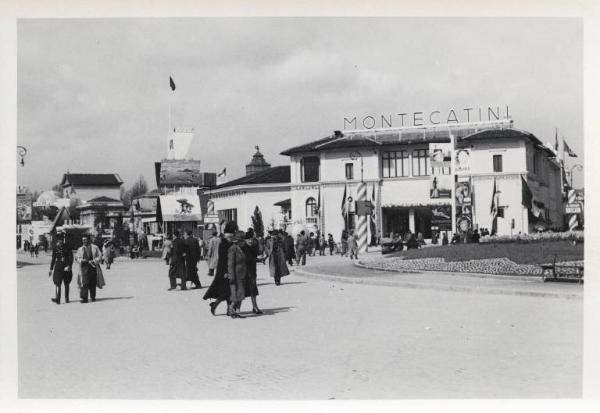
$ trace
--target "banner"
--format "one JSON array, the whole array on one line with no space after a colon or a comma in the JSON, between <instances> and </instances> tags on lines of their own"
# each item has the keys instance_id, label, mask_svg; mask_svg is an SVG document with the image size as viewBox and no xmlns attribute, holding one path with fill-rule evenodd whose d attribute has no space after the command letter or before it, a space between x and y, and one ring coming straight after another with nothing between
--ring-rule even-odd
<instances>
[{"instance_id":1,"label":"banner","mask_svg":"<svg viewBox=\"0 0 600 413\"><path fill-rule=\"evenodd\" d=\"M430 198L433 199L445 198L450 199L451 197L452 175L431 175L430 178Z\"/></svg>"},{"instance_id":2,"label":"banner","mask_svg":"<svg viewBox=\"0 0 600 413\"><path fill-rule=\"evenodd\" d=\"M17 194L17 221L18 223L31 221L32 217L32 198L30 194Z\"/></svg>"},{"instance_id":3,"label":"banner","mask_svg":"<svg viewBox=\"0 0 600 413\"><path fill-rule=\"evenodd\" d=\"M465 178L461 177L456 183L455 194L456 202L457 206L470 205L472 196L471 191L471 184L469 176Z\"/></svg>"}]
</instances>

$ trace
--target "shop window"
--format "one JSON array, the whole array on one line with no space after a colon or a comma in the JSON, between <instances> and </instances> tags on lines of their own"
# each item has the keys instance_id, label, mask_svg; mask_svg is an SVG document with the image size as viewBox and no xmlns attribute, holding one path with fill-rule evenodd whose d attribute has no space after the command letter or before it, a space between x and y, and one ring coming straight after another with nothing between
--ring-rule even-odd
<instances>
[{"instance_id":1,"label":"shop window","mask_svg":"<svg viewBox=\"0 0 600 413\"><path fill-rule=\"evenodd\" d=\"M502 155L493 155L493 172L502 172Z\"/></svg>"},{"instance_id":2,"label":"shop window","mask_svg":"<svg viewBox=\"0 0 600 413\"><path fill-rule=\"evenodd\" d=\"M304 157L301 161L301 174L302 182L319 182L319 173L320 159L317 157Z\"/></svg>"},{"instance_id":3,"label":"shop window","mask_svg":"<svg viewBox=\"0 0 600 413\"><path fill-rule=\"evenodd\" d=\"M419 150L414 150L412 153L412 176L429 176L429 159L428 150L424 149Z\"/></svg>"},{"instance_id":4,"label":"shop window","mask_svg":"<svg viewBox=\"0 0 600 413\"><path fill-rule=\"evenodd\" d=\"M354 164L352 163L346 163L345 166L345 176L347 180L353 180L354 178L354 173L353 175L354 169L353 171Z\"/></svg>"},{"instance_id":5,"label":"shop window","mask_svg":"<svg viewBox=\"0 0 600 413\"><path fill-rule=\"evenodd\" d=\"M237 223L237 210L238 209L234 208L233 209L229 209L219 210L217 212L219 220L220 221L225 220L225 222L236 221Z\"/></svg>"},{"instance_id":6,"label":"shop window","mask_svg":"<svg viewBox=\"0 0 600 413\"><path fill-rule=\"evenodd\" d=\"M382 157L382 175L384 178L397 177L405 177L409 176L409 172L408 153L405 151L392 151L390 152L383 152Z\"/></svg>"}]
</instances>

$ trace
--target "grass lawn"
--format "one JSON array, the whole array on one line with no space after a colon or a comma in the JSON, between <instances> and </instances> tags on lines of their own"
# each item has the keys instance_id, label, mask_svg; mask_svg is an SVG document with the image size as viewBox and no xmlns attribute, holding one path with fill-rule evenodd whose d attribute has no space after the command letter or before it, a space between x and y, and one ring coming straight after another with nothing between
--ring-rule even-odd
<instances>
[{"instance_id":1,"label":"grass lawn","mask_svg":"<svg viewBox=\"0 0 600 413\"><path fill-rule=\"evenodd\" d=\"M552 242L479 244L464 244L428 247L421 249L397 252L386 255L386 257L395 257L402 256L406 259L411 259L441 257L448 261L463 261L506 257L518 264L530 264L551 263L555 254L557 254L557 261L564 261L583 260L584 248L582 243L574 245L566 241L552 241Z\"/></svg>"}]
</instances>

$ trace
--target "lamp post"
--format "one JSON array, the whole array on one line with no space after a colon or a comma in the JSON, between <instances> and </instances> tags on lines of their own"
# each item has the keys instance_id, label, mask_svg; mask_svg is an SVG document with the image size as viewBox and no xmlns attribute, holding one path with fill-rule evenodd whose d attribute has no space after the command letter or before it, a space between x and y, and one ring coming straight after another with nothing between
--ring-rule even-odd
<instances>
[{"instance_id":1,"label":"lamp post","mask_svg":"<svg viewBox=\"0 0 600 413\"><path fill-rule=\"evenodd\" d=\"M573 171L574 169L580 171L584 170L583 169L583 166L580 164L574 164L570 169L570 174L569 172L570 178L570 185L572 189L573 187Z\"/></svg>"},{"instance_id":2,"label":"lamp post","mask_svg":"<svg viewBox=\"0 0 600 413\"><path fill-rule=\"evenodd\" d=\"M25 157L27 153L27 149L25 147L21 146L17 146L18 156L20 156L20 162L21 166L23 166L25 165L24 158Z\"/></svg>"}]
</instances>

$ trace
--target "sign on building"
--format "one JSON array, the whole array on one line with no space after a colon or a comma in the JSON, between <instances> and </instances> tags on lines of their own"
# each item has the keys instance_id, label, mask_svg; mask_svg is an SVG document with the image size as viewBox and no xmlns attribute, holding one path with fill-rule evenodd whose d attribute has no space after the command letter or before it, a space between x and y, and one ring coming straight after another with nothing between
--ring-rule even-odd
<instances>
[{"instance_id":1,"label":"sign on building","mask_svg":"<svg viewBox=\"0 0 600 413\"><path fill-rule=\"evenodd\" d=\"M430 175L430 198L433 199L446 198L451 199L451 195L452 175L443 175Z\"/></svg>"},{"instance_id":2,"label":"sign on building","mask_svg":"<svg viewBox=\"0 0 600 413\"><path fill-rule=\"evenodd\" d=\"M448 231L452 230L451 209L452 211L451 205L445 205L441 206L431 206L432 216L431 225L441 231Z\"/></svg>"},{"instance_id":3,"label":"sign on building","mask_svg":"<svg viewBox=\"0 0 600 413\"><path fill-rule=\"evenodd\" d=\"M462 173L466 173L470 172L470 148L462 148L455 151L454 161L455 159L455 173L459 174Z\"/></svg>"},{"instance_id":4,"label":"sign on building","mask_svg":"<svg viewBox=\"0 0 600 413\"><path fill-rule=\"evenodd\" d=\"M373 206L371 202L372 201L356 201L356 214L360 216L363 215L372 215L373 210Z\"/></svg>"},{"instance_id":5,"label":"sign on building","mask_svg":"<svg viewBox=\"0 0 600 413\"><path fill-rule=\"evenodd\" d=\"M18 223L31 221L32 217L32 198L30 194L17 194L17 221Z\"/></svg>"},{"instance_id":6,"label":"sign on building","mask_svg":"<svg viewBox=\"0 0 600 413\"><path fill-rule=\"evenodd\" d=\"M452 143L432 143L429 145L430 163L431 167L436 168L442 168L451 166L452 154Z\"/></svg>"}]
</instances>

